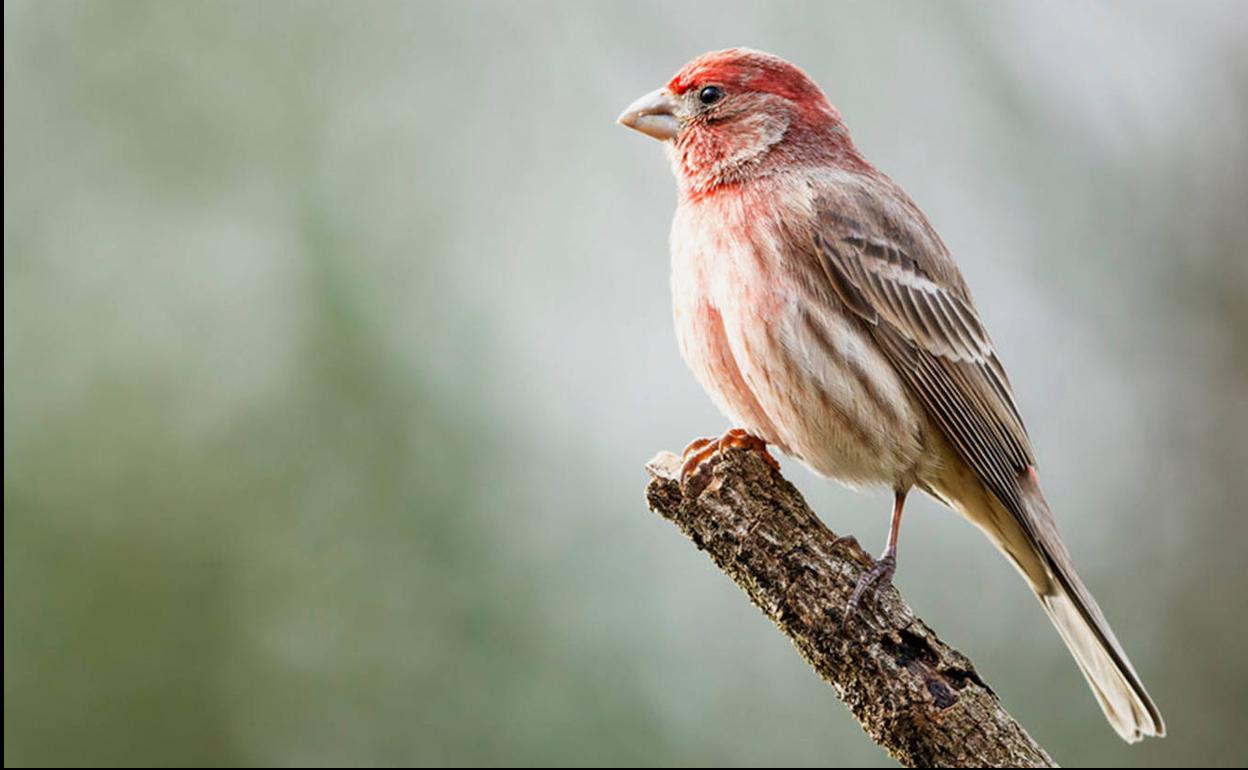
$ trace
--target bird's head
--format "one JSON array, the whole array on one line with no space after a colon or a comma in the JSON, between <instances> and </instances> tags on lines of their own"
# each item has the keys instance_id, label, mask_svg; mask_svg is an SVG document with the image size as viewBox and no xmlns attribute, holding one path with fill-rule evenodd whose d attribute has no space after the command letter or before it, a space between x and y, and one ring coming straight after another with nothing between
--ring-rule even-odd
<instances>
[{"instance_id":1,"label":"bird's head","mask_svg":"<svg viewBox=\"0 0 1248 770\"><path fill-rule=\"evenodd\" d=\"M839 115L814 82L800 68L776 56L742 47L704 54L689 62L663 87L638 99L619 116L618 122L668 144L675 173L688 193L701 196L722 187L773 174L777 169L858 157Z\"/></svg>"}]
</instances>

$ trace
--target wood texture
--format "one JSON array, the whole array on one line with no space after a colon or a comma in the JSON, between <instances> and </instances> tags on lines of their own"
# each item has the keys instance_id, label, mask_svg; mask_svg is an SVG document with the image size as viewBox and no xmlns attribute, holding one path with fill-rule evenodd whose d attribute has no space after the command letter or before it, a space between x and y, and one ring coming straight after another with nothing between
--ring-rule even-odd
<instances>
[{"instance_id":1,"label":"wood texture","mask_svg":"<svg viewBox=\"0 0 1248 770\"><path fill-rule=\"evenodd\" d=\"M903 765L911 767L1057 767L1050 757L1005 710L966 657L941 641L912 611L892 586L865 598L856 615L842 628L843 611L859 575L873 562L852 538L839 538L816 517L797 490L754 451L734 447L704 463L683 488L679 482L680 459L663 452L646 465L651 477L646 493L650 509L672 522L716 563L789 638L808 663L833 687L872 739Z\"/></svg>"}]
</instances>

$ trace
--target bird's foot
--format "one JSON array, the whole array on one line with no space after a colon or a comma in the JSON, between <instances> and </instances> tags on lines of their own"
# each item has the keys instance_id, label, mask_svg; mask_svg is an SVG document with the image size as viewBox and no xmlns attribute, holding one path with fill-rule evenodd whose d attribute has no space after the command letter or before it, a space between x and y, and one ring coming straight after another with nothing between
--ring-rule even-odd
<instances>
[{"instance_id":1,"label":"bird's foot","mask_svg":"<svg viewBox=\"0 0 1248 770\"><path fill-rule=\"evenodd\" d=\"M863 596L869 590L874 596L883 588L891 584L891 580L896 570L896 560L895 553L885 553L871 568L861 575L846 606L841 626L843 630L856 612Z\"/></svg>"},{"instance_id":2,"label":"bird's foot","mask_svg":"<svg viewBox=\"0 0 1248 770\"><path fill-rule=\"evenodd\" d=\"M860 544L854 535L841 535L834 538L833 544L844 546L847 550L849 555L865 567L870 568L876 564L875 560Z\"/></svg>"},{"instance_id":3,"label":"bird's foot","mask_svg":"<svg viewBox=\"0 0 1248 770\"><path fill-rule=\"evenodd\" d=\"M770 467L774 470L780 470L780 464L768 451L766 441L749 433L745 429L735 428L725 433L719 440L719 450L722 451L728 448L742 448L759 452Z\"/></svg>"},{"instance_id":4,"label":"bird's foot","mask_svg":"<svg viewBox=\"0 0 1248 770\"><path fill-rule=\"evenodd\" d=\"M780 470L779 462L767 451L767 442L741 428L733 428L717 439L713 437L696 439L687 446L682 453L681 486L685 486L687 482L707 460L729 448L744 448L760 452L764 459L773 470Z\"/></svg>"}]
</instances>

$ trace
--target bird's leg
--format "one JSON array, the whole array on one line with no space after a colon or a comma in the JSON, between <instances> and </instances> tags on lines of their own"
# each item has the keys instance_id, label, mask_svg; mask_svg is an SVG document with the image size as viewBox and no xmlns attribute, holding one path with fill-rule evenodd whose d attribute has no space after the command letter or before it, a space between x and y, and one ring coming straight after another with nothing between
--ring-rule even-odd
<instances>
[{"instance_id":1,"label":"bird's leg","mask_svg":"<svg viewBox=\"0 0 1248 770\"><path fill-rule=\"evenodd\" d=\"M715 455L729 448L744 448L761 452L766 462L775 470L779 470L779 462L767 451L767 443L762 439L741 428L733 428L718 438L700 438L690 443L682 453L682 466L681 479L682 485L690 478L703 463Z\"/></svg>"},{"instance_id":2,"label":"bird's leg","mask_svg":"<svg viewBox=\"0 0 1248 770\"><path fill-rule=\"evenodd\" d=\"M851 618L856 611L863 594L874 585L873 593L881 584L888 585L896 569L896 550L904 502L907 493L906 489L896 491L885 551L872 568L860 577L852 593L847 605L842 626Z\"/></svg>"}]
</instances>

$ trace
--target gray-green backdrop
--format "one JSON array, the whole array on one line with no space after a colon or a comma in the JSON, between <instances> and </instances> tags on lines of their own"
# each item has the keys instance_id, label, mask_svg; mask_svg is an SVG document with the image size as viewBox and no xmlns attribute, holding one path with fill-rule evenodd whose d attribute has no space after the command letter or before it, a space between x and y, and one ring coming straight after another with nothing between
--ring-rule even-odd
<instances>
[{"instance_id":1,"label":"gray-green backdrop","mask_svg":"<svg viewBox=\"0 0 1248 770\"><path fill-rule=\"evenodd\" d=\"M654 452L727 427L680 363L669 322L666 235L676 192L657 143L613 125L618 111L703 50L745 44L796 60L828 90L866 154L913 193L958 258L1010 369L1055 510L1077 561L1166 716L1172 737L1129 749L1112 734L1054 632L1021 582L973 528L927 500L915 505L903 531L898 583L919 613L970 655L1013 714L1064 764L1242 764L1248 699L1244 481L1248 442L1248 3L486 3L8 2L4 5L4 761L9 764L889 764L790 646L701 553L644 508L642 463ZM888 494L854 495L785 463L822 517L873 547L884 538Z\"/></svg>"}]
</instances>

